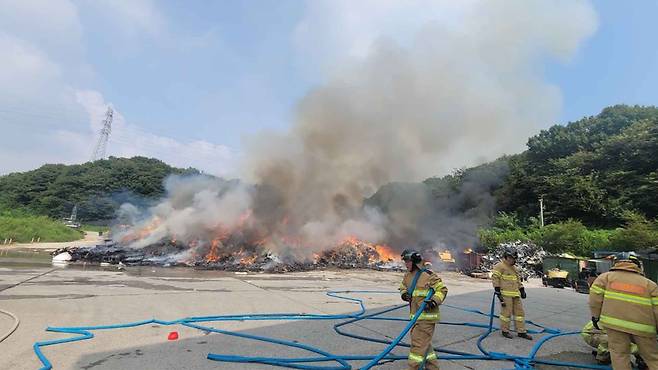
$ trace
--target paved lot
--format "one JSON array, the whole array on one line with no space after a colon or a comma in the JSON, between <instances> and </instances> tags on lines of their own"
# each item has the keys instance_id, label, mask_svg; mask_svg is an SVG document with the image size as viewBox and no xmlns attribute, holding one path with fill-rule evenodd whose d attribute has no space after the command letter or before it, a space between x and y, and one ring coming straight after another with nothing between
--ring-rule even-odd
<instances>
[{"instance_id":1,"label":"paved lot","mask_svg":"<svg viewBox=\"0 0 658 370\"><path fill-rule=\"evenodd\" d=\"M0 344L0 369L38 369L40 365L31 348L34 341L59 338L64 335L43 331L48 325L57 326L103 325L155 318L170 320L191 316L252 313L296 312L334 314L354 312L355 304L325 296L326 290L395 290L403 274L369 271L319 271L281 275L255 274L246 275L184 269L160 269L143 268L125 271L81 267L58 269L45 265L26 266L4 263L0 258L0 308L16 313L21 319L20 327L10 338ZM219 334L210 334L188 328L148 325L129 329L97 331L95 339L48 347L43 350L57 369L245 369L272 369L268 366L218 363L205 359L209 352L255 356L308 356L308 353ZM219 328L297 341L316 346L337 354L373 354L384 349L382 345L350 339L337 335L332 329L333 321L252 322L214 323ZM537 282L531 282L526 302L527 318L560 329L579 330L588 319L587 297L572 291L540 287ZM449 288L448 304L488 310L491 294L490 281L473 279L447 272L443 276ZM451 349L476 352L475 341L482 329L441 325L435 335L435 344ZM559 338L545 345L540 356L590 362L589 349L578 336ZM383 338L393 338L404 326L400 323L381 321L363 321L348 328L353 333ZM525 354L534 343L520 339L508 340L495 333L484 344L492 351ZM513 367L509 363L487 362L442 361L442 369L496 369ZM371 309L380 309L401 303L397 295L360 295ZM484 322L486 318L444 306L442 320ZM403 369L406 365L401 361L379 367L385 369ZM11 326L11 319L0 316L0 332ZM168 341L167 334L174 329L180 333L180 340ZM394 353L407 355L402 348ZM404 310L394 316L404 316Z\"/></svg>"}]
</instances>

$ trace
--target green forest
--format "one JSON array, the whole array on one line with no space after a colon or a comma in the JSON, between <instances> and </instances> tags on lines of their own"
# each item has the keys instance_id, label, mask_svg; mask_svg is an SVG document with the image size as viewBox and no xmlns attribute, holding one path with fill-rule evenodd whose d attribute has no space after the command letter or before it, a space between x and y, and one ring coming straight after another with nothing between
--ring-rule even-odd
<instances>
[{"instance_id":1,"label":"green forest","mask_svg":"<svg viewBox=\"0 0 658 370\"><path fill-rule=\"evenodd\" d=\"M144 157L122 158L111 158L77 165L47 164L35 170L22 173L14 173L0 177L0 210L45 216L55 219L69 216L74 206L78 206L78 218L84 222L100 222L113 219L117 208L127 200L138 204L161 197L164 193L164 179L171 174L198 174L198 170L174 168L159 160Z\"/></svg>"},{"instance_id":2,"label":"green forest","mask_svg":"<svg viewBox=\"0 0 658 370\"><path fill-rule=\"evenodd\" d=\"M485 189L494 197L497 211L490 224L479 230L479 239L482 246L490 248L501 242L520 240L534 242L551 252L570 252L586 256L593 250L644 250L658 247L658 131L658 108L652 107L618 105L606 108L596 116L584 118L564 126L556 125L530 138L525 152L505 157L478 167L456 171L454 175L426 180L425 184L440 194L447 186L454 192L463 187L467 180L480 173L504 172L504 180ZM543 198L545 227L540 227L540 198Z\"/></svg>"},{"instance_id":3,"label":"green forest","mask_svg":"<svg viewBox=\"0 0 658 370\"><path fill-rule=\"evenodd\" d=\"M501 242L520 240L535 242L551 252L570 252L585 255L596 249L637 250L658 247L658 107L618 105L606 108L600 114L563 125L555 125L528 139L526 152L504 156L496 160L476 167L460 169L447 176L430 178L419 184L387 184L364 203L389 212L396 195L422 190L438 208L447 209L455 216L468 216L469 220L480 226L477 237L481 246L489 248ZM164 179L171 174L199 174L198 170L174 168L157 159L135 158L113 158L77 165L48 164L29 172L11 174L0 177L0 212L5 212L0 222L5 224L18 213L24 217L31 215L58 219L69 215L74 205L78 205L78 217L87 222L101 222L113 219L118 206L126 201L146 205L164 194ZM539 198L543 198L545 227L541 227L539 219Z\"/></svg>"}]
</instances>

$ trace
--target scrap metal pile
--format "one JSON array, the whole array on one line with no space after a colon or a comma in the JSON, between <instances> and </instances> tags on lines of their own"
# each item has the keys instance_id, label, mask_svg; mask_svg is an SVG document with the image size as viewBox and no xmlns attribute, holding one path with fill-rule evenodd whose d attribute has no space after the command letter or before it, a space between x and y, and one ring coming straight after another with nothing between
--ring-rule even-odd
<instances>
[{"instance_id":1,"label":"scrap metal pile","mask_svg":"<svg viewBox=\"0 0 658 370\"><path fill-rule=\"evenodd\" d=\"M490 272L497 263L502 260L503 250L507 247L511 247L517 250L519 257L517 261L516 266L520 273L523 280L525 280L531 277L542 277L542 266L543 260L547 253L543 249L532 243L516 241L512 243L501 243L493 250L483 256L481 264L477 269L472 272L477 273L481 273Z\"/></svg>"}]
</instances>

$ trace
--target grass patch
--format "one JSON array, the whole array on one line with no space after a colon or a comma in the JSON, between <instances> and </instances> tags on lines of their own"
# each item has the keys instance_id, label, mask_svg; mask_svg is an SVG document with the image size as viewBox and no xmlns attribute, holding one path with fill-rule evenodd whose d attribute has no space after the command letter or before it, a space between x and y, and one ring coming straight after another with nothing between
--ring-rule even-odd
<instances>
[{"instance_id":1,"label":"grass patch","mask_svg":"<svg viewBox=\"0 0 658 370\"><path fill-rule=\"evenodd\" d=\"M15 242L24 243L35 241L40 237L40 242L64 242L77 240L83 237L82 231L72 229L59 222L44 216L37 216L21 214L0 213L0 243L3 243L5 239L11 239Z\"/></svg>"}]
</instances>

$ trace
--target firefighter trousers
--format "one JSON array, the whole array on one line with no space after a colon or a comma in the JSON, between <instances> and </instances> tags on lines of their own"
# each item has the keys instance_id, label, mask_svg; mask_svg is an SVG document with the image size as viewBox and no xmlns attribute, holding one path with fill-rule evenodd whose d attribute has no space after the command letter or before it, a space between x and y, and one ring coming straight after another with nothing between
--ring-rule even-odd
<instances>
[{"instance_id":1,"label":"firefighter trousers","mask_svg":"<svg viewBox=\"0 0 658 370\"><path fill-rule=\"evenodd\" d=\"M424 360L424 369L431 370L438 370L439 368L437 356L433 349L432 340L436 323L432 321L418 321L412 328L410 333L411 343L410 351L408 359L408 370L415 370L419 369Z\"/></svg>"},{"instance_id":2,"label":"firefighter trousers","mask_svg":"<svg viewBox=\"0 0 658 370\"><path fill-rule=\"evenodd\" d=\"M655 336L649 337L643 337L608 328L606 328L608 336L608 346L611 358L612 366L614 370L631 370L631 342L636 343L640 355L650 370L658 370L658 342Z\"/></svg>"},{"instance_id":3,"label":"firefighter trousers","mask_svg":"<svg viewBox=\"0 0 658 370\"><path fill-rule=\"evenodd\" d=\"M610 356L608 348L608 339L606 334L597 333L599 334L591 334L585 338L585 342L590 346L596 349L596 360L602 363L610 363Z\"/></svg>"},{"instance_id":4,"label":"firefighter trousers","mask_svg":"<svg viewBox=\"0 0 658 370\"><path fill-rule=\"evenodd\" d=\"M504 306L501 302L501 308L499 317L501 329L504 332L510 332L510 325L511 321L514 321L517 333L525 333L527 332L525 324L525 315L522 303L520 297L513 297L503 296Z\"/></svg>"}]
</instances>

